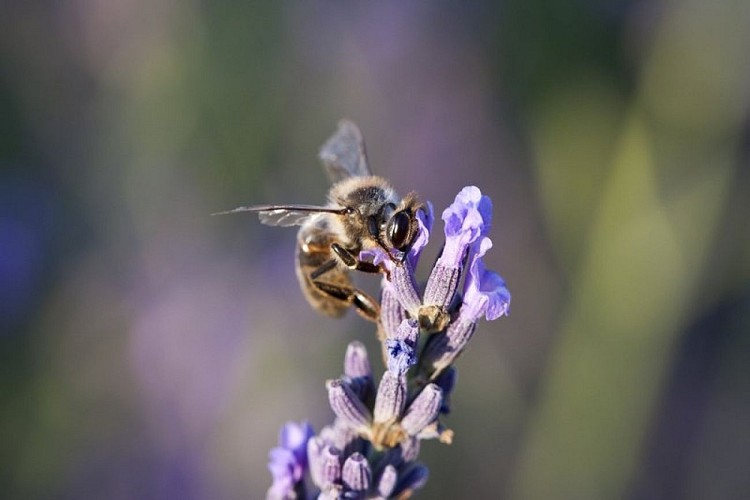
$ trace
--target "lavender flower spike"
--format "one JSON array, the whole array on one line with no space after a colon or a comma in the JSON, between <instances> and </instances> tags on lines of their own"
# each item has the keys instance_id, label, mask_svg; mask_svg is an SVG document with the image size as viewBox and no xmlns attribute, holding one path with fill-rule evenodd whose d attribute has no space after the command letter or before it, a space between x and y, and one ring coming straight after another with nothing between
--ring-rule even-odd
<instances>
[{"instance_id":1,"label":"lavender flower spike","mask_svg":"<svg viewBox=\"0 0 750 500\"><path fill-rule=\"evenodd\" d=\"M326 383L329 401L336 419L311 439L309 427L288 424L282 435L280 447L272 450L270 467L275 481L268 494L269 499L313 498L324 499L368 499L407 498L427 481L428 469L417 461L423 439L436 439L449 445L454 434L441 423L440 416L450 411L450 399L456 380L455 360L467 346L481 317L491 321L509 313L510 294L500 275L485 268L483 257L493 244L487 235L491 225L491 200L474 186L463 188L443 214L446 242L422 294L415 273L420 254L429 239L433 219L431 205L418 213L418 234L407 254L388 254L387 249L377 247L360 252L359 258L380 266L387 271L382 283L378 336L386 368L377 385L365 346L357 341L351 342L346 351L342 377ZM313 485L317 488L312 497L305 496L303 476L306 468L310 470Z\"/></svg>"},{"instance_id":2,"label":"lavender flower spike","mask_svg":"<svg viewBox=\"0 0 750 500\"><path fill-rule=\"evenodd\" d=\"M297 498L304 485L303 481L305 472L308 466L307 455L307 447L308 441L314 434L312 427L306 422L299 424L289 422L281 428L279 439L279 446L271 450L269 454L269 469L273 477L273 483L267 493L267 500L288 499Z\"/></svg>"}]
</instances>

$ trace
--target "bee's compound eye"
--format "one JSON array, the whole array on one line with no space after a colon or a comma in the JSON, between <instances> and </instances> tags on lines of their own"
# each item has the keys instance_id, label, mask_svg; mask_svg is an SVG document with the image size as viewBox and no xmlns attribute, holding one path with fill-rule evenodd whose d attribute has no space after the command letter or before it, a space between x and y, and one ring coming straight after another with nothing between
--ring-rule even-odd
<instances>
[{"instance_id":1,"label":"bee's compound eye","mask_svg":"<svg viewBox=\"0 0 750 500\"><path fill-rule=\"evenodd\" d=\"M404 212L398 212L388 221L387 234L393 248L400 250L404 250L408 245L407 237L409 237L411 221L409 215Z\"/></svg>"}]
</instances>

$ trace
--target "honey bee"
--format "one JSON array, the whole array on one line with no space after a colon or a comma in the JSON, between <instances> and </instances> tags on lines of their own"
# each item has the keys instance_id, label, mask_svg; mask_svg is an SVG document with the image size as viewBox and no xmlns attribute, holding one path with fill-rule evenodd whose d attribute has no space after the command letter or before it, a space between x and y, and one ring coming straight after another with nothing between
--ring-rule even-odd
<instances>
[{"instance_id":1,"label":"honey bee","mask_svg":"<svg viewBox=\"0 0 750 500\"><path fill-rule=\"evenodd\" d=\"M363 137L357 125L347 120L340 120L337 131L321 146L319 157L333 185L328 194L328 203L324 206L291 204L246 206L219 213L258 212L261 223L273 226L301 226L298 232L295 259L296 274L303 294L313 308L331 317L341 317L351 306L366 319L377 322L380 306L376 300L353 285L349 271L354 270L370 273L386 272L382 267L359 259L360 251L380 247L397 263L402 263L418 232L417 211L424 207L413 191L401 199L385 179L372 175L368 162Z\"/></svg>"}]
</instances>

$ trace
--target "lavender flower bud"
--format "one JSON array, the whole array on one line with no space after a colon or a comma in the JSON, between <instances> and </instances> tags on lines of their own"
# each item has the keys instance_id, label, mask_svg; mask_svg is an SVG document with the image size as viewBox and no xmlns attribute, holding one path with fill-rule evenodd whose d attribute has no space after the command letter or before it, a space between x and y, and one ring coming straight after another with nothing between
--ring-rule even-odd
<instances>
[{"instance_id":1,"label":"lavender flower bud","mask_svg":"<svg viewBox=\"0 0 750 500\"><path fill-rule=\"evenodd\" d=\"M403 411L406 398L407 386L405 376L396 374L390 371L386 371L381 380L375 402L374 415L374 423L382 423L397 420Z\"/></svg>"},{"instance_id":2,"label":"lavender flower bud","mask_svg":"<svg viewBox=\"0 0 750 500\"><path fill-rule=\"evenodd\" d=\"M416 397L408 409L401 421L401 426L407 434L412 436L416 435L426 426L435 420L439 412L442 400L442 390L435 384L432 383L425 386L421 393Z\"/></svg>"},{"instance_id":3,"label":"lavender flower bud","mask_svg":"<svg viewBox=\"0 0 750 500\"><path fill-rule=\"evenodd\" d=\"M395 488L398 476L396 468L393 465L389 464L385 466L378 482L377 491L381 498L389 498Z\"/></svg>"},{"instance_id":4,"label":"lavender flower bud","mask_svg":"<svg viewBox=\"0 0 750 500\"><path fill-rule=\"evenodd\" d=\"M334 413L351 427L356 428L367 427L371 420L371 416L370 412L350 387L341 380L333 380L328 382L327 387L329 394L329 403Z\"/></svg>"},{"instance_id":5,"label":"lavender flower bud","mask_svg":"<svg viewBox=\"0 0 750 500\"><path fill-rule=\"evenodd\" d=\"M322 464L320 479L318 486L322 489L328 488L332 485L340 482L342 476L341 465L341 453L338 449L331 446L328 446L324 448L321 458L322 460Z\"/></svg>"},{"instance_id":6,"label":"lavender flower bud","mask_svg":"<svg viewBox=\"0 0 750 500\"><path fill-rule=\"evenodd\" d=\"M417 359L416 348L418 340L419 331L417 321L413 319L405 319L398 328L394 337L386 340L385 343L388 354L388 370L398 374L403 374L412 366L416 363Z\"/></svg>"},{"instance_id":7,"label":"lavender flower bud","mask_svg":"<svg viewBox=\"0 0 750 500\"><path fill-rule=\"evenodd\" d=\"M354 491L368 491L371 481L371 471L367 460L361 453L355 453L347 458L343 465L342 476L343 483L350 489Z\"/></svg>"},{"instance_id":8,"label":"lavender flower bud","mask_svg":"<svg viewBox=\"0 0 750 500\"><path fill-rule=\"evenodd\" d=\"M349 377L353 378L362 377L372 377L372 372L366 348L360 341L353 341L348 345L344 361L344 374Z\"/></svg>"},{"instance_id":9,"label":"lavender flower bud","mask_svg":"<svg viewBox=\"0 0 750 500\"><path fill-rule=\"evenodd\" d=\"M452 301L458 285L461 275L461 268L447 266L438 262L433 269L427 282L424 295L424 304L427 306L436 306L446 311Z\"/></svg>"},{"instance_id":10,"label":"lavender flower bud","mask_svg":"<svg viewBox=\"0 0 750 500\"><path fill-rule=\"evenodd\" d=\"M414 270L413 265L410 259L400 262L395 262L382 248L375 248L373 249L361 251L359 255L360 260L370 260L373 264L378 265L382 264L390 276L387 286L391 287L401 306L404 309L414 316L417 315L421 302L418 289L414 275Z\"/></svg>"},{"instance_id":11,"label":"lavender flower bud","mask_svg":"<svg viewBox=\"0 0 750 500\"><path fill-rule=\"evenodd\" d=\"M389 282L384 279L381 297L381 307L380 318L382 326L385 332L385 337L394 337L399 326L406 317L405 311L402 307L398 299L394 288Z\"/></svg>"},{"instance_id":12,"label":"lavender flower bud","mask_svg":"<svg viewBox=\"0 0 750 500\"><path fill-rule=\"evenodd\" d=\"M394 265L393 269L390 273L391 279L391 283L394 288L397 297L403 309L407 311L413 316L417 316L421 303L413 268L408 260L398 265Z\"/></svg>"}]
</instances>

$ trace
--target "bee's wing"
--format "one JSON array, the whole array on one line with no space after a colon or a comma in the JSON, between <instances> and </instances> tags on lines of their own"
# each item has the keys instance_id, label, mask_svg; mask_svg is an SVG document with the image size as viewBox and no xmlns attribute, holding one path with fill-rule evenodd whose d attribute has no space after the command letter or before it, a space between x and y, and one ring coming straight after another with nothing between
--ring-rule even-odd
<instances>
[{"instance_id":1,"label":"bee's wing","mask_svg":"<svg viewBox=\"0 0 750 500\"><path fill-rule=\"evenodd\" d=\"M323 163L330 180L334 183L349 177L367 176L372 175L368 165L364 140L361 132L357 125L347 119L343 119L339 122L337 131L323 144L319 153L319 157Z\"/></svg>"},{"instance_id":2,"label":"bee's wing","mask_svg":"<svg viewBox=\"0 0 750 500\"><path fill-rule=\"evenodd\" d=\"M315 215L323 213L342 214L345 209L330 207L324 207L309 205L260 205L256 206L245 206L226 211L215 213L211 215L223 215L242 212L257 212L260 220L265 225L286 227L290 226L301 225Z\"/></svg>"}]
</instances>

